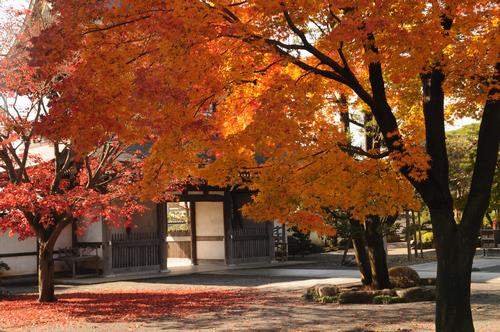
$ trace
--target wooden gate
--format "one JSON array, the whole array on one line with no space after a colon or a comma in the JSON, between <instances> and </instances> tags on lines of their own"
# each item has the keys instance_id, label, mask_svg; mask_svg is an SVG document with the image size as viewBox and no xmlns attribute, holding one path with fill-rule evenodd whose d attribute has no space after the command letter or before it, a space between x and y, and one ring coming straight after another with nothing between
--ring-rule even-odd
<instances>
[{"instance_id":1,"label":"wooden gate","mask_svg":"<svg viewBox=\"0 0 500 332\"><path fill-rule=\"evenodd\" d=\"M159 252L160 238L156 232L131 232L129 233L116 233L111 235L112 268L114 272L119 272L145 270L159 268Z\"/></svg>"}]
</instances>

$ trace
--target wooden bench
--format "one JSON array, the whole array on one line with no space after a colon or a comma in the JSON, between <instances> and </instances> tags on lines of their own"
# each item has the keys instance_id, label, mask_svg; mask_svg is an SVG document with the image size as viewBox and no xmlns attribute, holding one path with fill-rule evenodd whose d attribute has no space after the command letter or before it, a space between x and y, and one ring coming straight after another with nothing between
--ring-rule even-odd
<instances>
[{"instance_id":1,"label":"wooden bench","mask_svg":"<svg viewBox=\"0 0 500 332\"><path fill-rule=\"evenodd\" d=\"M59 248L58 252L56 257L54 257L54 261L62 261L71 269L73 278L76 278L78 263L87 262L95 262L95 275L99 275L99 264L100 258L98 254L98 250L101 245L99 244L79 244L74 247Z\"/></svg>"}]
</instances>

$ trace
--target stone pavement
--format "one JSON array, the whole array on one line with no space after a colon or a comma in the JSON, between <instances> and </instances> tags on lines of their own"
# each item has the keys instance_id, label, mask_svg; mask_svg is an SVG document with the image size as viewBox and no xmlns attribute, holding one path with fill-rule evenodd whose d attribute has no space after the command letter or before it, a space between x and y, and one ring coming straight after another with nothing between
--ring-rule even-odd
<instances>
[{"instance_id":1,"label":"stone pavement","mask_svg":"<svg viewBox=\"0 0 500 332\"><path fill-rule=\"evenodd\" d=\"M317 282L339 284L349 282L354 282L359 281L359 273L357 270L339 269L305 269L306 265L299 269L292 266L288 267L272 268L242 269L232 269L228 270L207 272L206 274L221 275L246 276L286 277L301 278L308 278L309 280L300 282L303 284L313 284ZM500 258L484 258L479 256L475 258L473 267L479 270L472 272L472 283L491 283L500 284L500 272L483 272L483 269L488 269L500 266ZM422 277L436 277L437 263L435 262L421 264L411 265L419 274Z\"/></svg>"}]
</instances>

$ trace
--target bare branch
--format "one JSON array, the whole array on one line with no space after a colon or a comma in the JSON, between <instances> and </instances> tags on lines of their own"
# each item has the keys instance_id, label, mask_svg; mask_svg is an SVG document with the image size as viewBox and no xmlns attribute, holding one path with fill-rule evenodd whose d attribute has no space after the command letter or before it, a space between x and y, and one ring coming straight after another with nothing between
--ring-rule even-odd
<instances>
[{"instance_id":1,"label":"bare branch","mask_svg":"<svg viewBox=\"0 0 500 332\"><path fill-rule=\"evenodd\" d=\"M368 152L363 149L359 147L346 144L338 144L341 150L347 153L354 154L366 157L373 159L381 159L387 157L391 153L387 150L376 154Z\"/></svg>"},{"instance_id":2,"label":"bare branch","mask_svg":"<svg viewBox=\"0 0 500 332\"><path fill-rule=\"evenodd\" d=\"M287 10L286 9L283 13L286 21L289 27L301 40L305 47L307 51L311 53L323 63L331 67L337 74L341 75L344 70L337 62L327 55L320 51L309 42L304 32L301 31L294 23Z\"/></svg>"},{"instance_id":3,"label":"bare branch","mask_svg":"<svg viewBox=\"0 0 500 332\"><path fill-rule=\"evenodd\" d=\"M105 27L99 28L90 29L83 32L82 35L86 35L91 33L100 32L106 31L112 29L122 26L134 23L143 20L148 19L152 16L150 15L145 15L147 16L142 16L138 18L127 21L122 22L111 25Z\"/></svg>"}]
</instances>

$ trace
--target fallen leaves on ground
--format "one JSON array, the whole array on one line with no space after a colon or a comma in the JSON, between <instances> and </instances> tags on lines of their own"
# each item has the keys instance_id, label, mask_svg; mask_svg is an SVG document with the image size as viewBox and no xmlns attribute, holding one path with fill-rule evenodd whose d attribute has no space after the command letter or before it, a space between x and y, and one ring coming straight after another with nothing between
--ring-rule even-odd
<instances>
[{"instance_id":1,"label":"fallen leaves on ground","mask_svg":"<svg viewBox=\"0 0 500 332\"><path fill-rule=\"evenodd\" d=\"M141 322L151 320L157 320L187 317L196 313L211 311L234 310L242 310L257 299L257 293L245 290L232 290L228 291L204 291L200 292L184 291L130 292L82 293L70 293L60 294L56 303L37 303L35 295L22 296L0 301L0 327L6 328L34 326L57 323L59 325L71 322L82 321L100 323L121 321L128 322Z\"/></svg>"}]
</instances>

